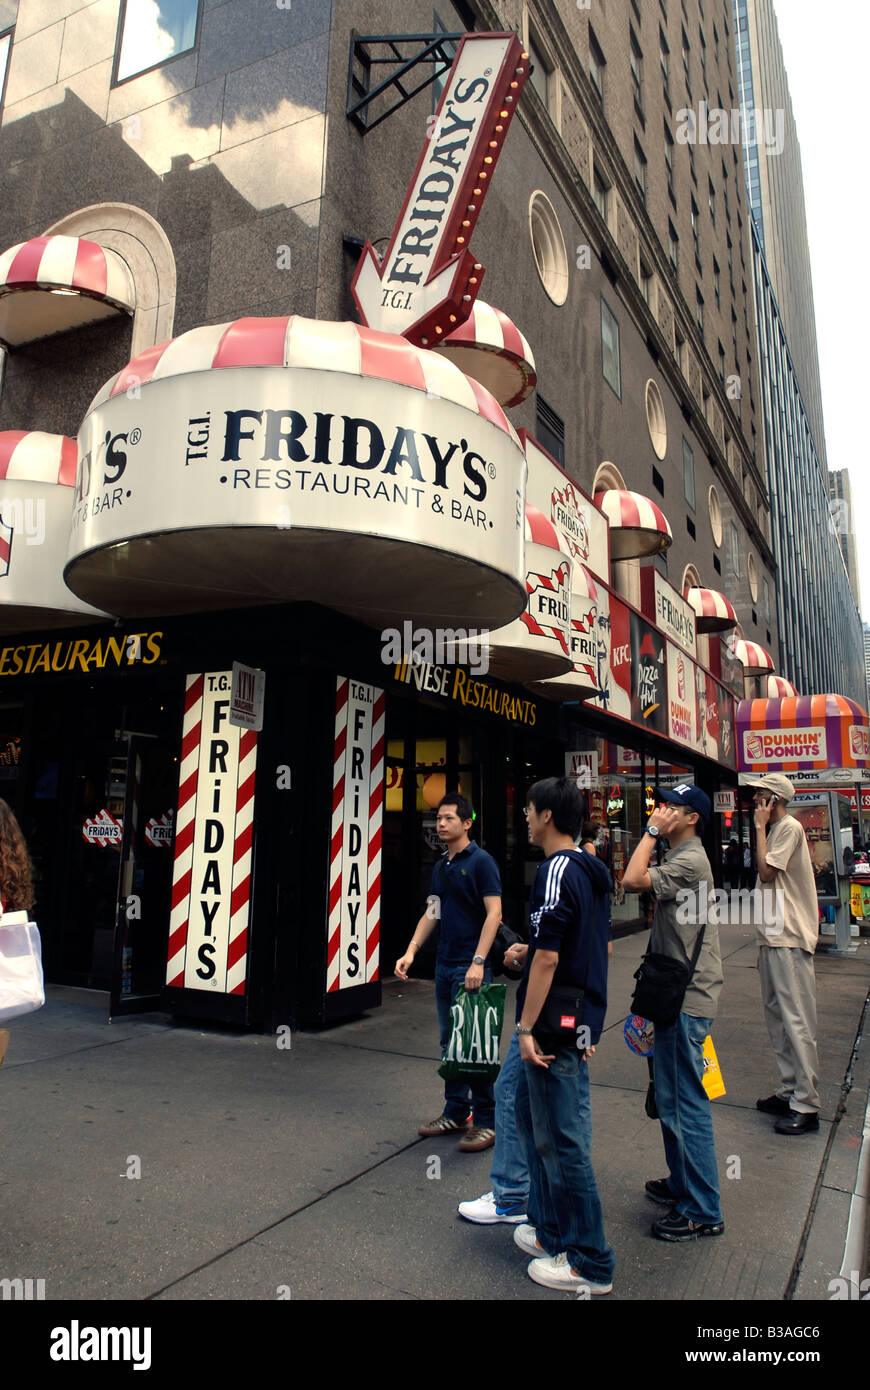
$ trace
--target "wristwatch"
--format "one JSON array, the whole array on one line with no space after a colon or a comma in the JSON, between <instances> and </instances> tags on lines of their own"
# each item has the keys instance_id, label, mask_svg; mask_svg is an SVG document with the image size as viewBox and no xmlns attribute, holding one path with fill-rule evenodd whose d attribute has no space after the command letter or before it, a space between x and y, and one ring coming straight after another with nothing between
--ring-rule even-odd
<instances>
[{"instance_id":1,"label":"wristwatch","mask_svg":"<svg viewBox=\"0 0 870 1390\"><path fill-rule=\"evenodd\" d=\"M645 829L645 833L649 834L653 839L657 839L660 835L660 827L652 825L647 825Z\"/></svg>"},{"instance_id":2,"label":"wristwatch","mask_svg":"<svg viewBox=\"0 0 870 1390\"><path fill-rule=\"evenodd\" d=\"M525 1026L518 1022L515 1026L515 1032L518 1034L523 1034L530 1035L533 1033L533 1029Z\"/></svg>"},{"instance_id":3,"label":"wristwatch","mask_svg":"<svg viewBox=\"0 0 870 1390\"><path fill-rule=\"evenodd\" d=\"M485 963L485 958L479 955L475 955L472 960L472 965L483 966Z\"/></svg>"}]
</instances>

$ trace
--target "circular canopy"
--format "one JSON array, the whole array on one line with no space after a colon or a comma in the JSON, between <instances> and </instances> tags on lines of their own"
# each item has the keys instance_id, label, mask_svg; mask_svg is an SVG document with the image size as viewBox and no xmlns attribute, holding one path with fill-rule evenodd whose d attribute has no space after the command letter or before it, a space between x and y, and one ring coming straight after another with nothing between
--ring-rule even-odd
<instances>
[{"instance_id":1,"label":"circular canopy","mask_svg":"<svg viewBox=\"0 0 870 1390\"><path fill-rule=\"evenodd\" d=\"M715 632L733 629L737 625L738 620L733 606L725 596L716 590L694 587L687 590L684 596L695 612L697 620L696 627L699 632Z\"/></svg>"},{"instance_id":2,"label":"circular canopy","mask_svg":"<svg viewBox=\"0 0 870 1390\"><path fill-rule=\"evenodd\" d=\"M75 483L77 460L76 441L68 437L39 431L24 431L9 430L0 432L0 479L41 482L70 487Z\"/></svg>"},{"instance_id":3,"label":"circular canopy","mask_svg":"<svg viewBox=\"0 0 870 1390\"><path fill-rule=\"evenodd\" d=\"M767 679L767 697L777 699L793 697L797 697L798 693L792 683L783 677L775 675L769 675Z\"/></svg>"},{"instance_id":4,"label":"circular canopy","mask_svg":"<svg viewBox=\"0 0 870 1390\"><path fill-rule=\"evenodd\" d=\"M767 674L774 671L775 664L771 655L763 647L756 643L742 639L733 644L734 656L744 665L744 672L746 676Z\"/></svg>"},{"instance_id":5,"label":"circular canopy","mask_svg":"<svg viewBox=\"0 0 870 1390\"><path fill-rule=\"evenodd\" d=\"M512 407L523 401L536 386L536 371L532 350L526 338L503 311L477 300L468 319L445 338L434 350L454 363L464 372L483 384L504 407Z\"/></svg>"},{"instance_id":6,"label":"circular canopy","mask_svg":"<svg viewBox=\"0 0 870 1390\"><path fill-rule=\"evenodd\" d=\"M607 516L610 529L611 559L616 560L642 557L658 553L671 545L673 538L670 526L663 512L653 501L641 494L627 490L609 489L595 494L594 502Z\"/></svg>"},{"instance_id":7,"label":"circular canopy","mask_svg":"<svg viewBox=\"0 0 870 1390\"><path fill-rule=\"evenodd\" d=\"M132 313L135 307L135 289L130 269L117 253L88 240L62 235L39 236L0 253L0 343L14 347L123 313Z\"/></svg>"},{"instance_id":8,"label":"circular canopy","mask_svg":"<svg viewBox=\"0 0 870 1390\"><path fill-rule=\"evenodd\" d=\"M76 442L70 438L41 431L0 430L0 632L7 634L81 624L84 618L103 618L106 614L78 600L65 585L62 576L68 541L77 456Z\"/></svg>"},{"instance_id":9,"label":"circular canopy","mask_svg":"<svg viewBox=\"0 0 870 1390\"><path fill-rule=\"evenodd\" d=\"M103 470L89 469L90 497L75 508L65 578L74 591L91 602L108 602L119 615L186 613L267 603L313 602L382 627L412 618L433 627L495 629L514 619L525 607L523 532L517 506L527 464L518 436L493 395L447 360L400 337L352 324L319 321L297 316L244 319L197 328L140 354L102 388L92 403L79 432L79 459L108 456L112 486L102 487Z\"/></svg>"},{"instance_id":10,"label":"circular canopy","mask_svg":"<svg viewBox=\"0 0 870 1390\"><path fill-rule=\"evenodd\" d=\"M490 421L520 445L515 430L491 393L431 351L412 345L401 336L381 332L352 323L333 323L295 315L273 318L244 318L228 323L195 328L171 340L146 349L106 383L90 405L88 415L105 402L151 382L216 369L269 366L307 368L379 379L425 392L429 396L458 404Z\"/></svg>"},{"instance_id":11,"label":"circular canopy","mask_svg":"<svg viewBox=\"0 0 870 1390\"><path fill-rule=\"evenodd\" d=\"M504 679L526 681L553 676L570 670L569 645L569 627L571 612L571 580L573 564L566 542L556 528L538 508L527 504L525 510L525 578L527 598L525 611L513 622L489 635L489 670Z\"/></svg>"}]
</instances>

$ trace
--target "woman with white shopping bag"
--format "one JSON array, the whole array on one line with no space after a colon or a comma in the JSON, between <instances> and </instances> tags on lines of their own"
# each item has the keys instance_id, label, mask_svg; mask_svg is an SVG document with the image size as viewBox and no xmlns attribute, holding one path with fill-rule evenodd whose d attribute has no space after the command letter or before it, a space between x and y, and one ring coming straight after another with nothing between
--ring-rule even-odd
<instances>
[{"instance_id":1,"label":"woman with white shopping bag","mask_svg":"<svg viewBox=\"0 0 870 1390\"><path fill-rule=\"evenodd\" d=\"M40 940L36 925L27 919L34 900L32 866L23 835L14 814L6 802L0 798L0 1025L15 1016L38 1009L44 1002ZM9 1036L8 1031L0 1026L0 1064L5 1054Z\"/></svg>"}]
</instances>

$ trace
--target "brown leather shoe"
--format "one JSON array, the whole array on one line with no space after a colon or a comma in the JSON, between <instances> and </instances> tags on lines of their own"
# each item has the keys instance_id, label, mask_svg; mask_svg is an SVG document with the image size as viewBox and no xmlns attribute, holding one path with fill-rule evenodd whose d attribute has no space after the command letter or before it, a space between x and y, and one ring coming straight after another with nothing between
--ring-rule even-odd
<instances>
[{"instance_id":1,"label":"brown leather shoe","mask_svg":"<svg viewBox=\"0 0 870 1390\"><path fill-rule=\"evenodd\" d=\"M463 1152L476 1152L485 1150L493 1146L495 1141L495 1129L472 1126L460 1141L458 1147Z\"/></svg>"}]
</instances>

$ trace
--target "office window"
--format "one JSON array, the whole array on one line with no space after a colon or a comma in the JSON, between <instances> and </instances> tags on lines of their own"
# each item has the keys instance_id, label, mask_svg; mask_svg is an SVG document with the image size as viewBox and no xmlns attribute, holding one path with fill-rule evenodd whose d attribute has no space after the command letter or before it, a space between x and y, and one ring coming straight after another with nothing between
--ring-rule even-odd
<instances>
[{"instance_id":1,"label":"office window","mask_svg":"<svg viewBox=\"0 0 870 1390\"><path fill-rule=\"evenodd\" d=\"M532 65L530 80L550 115L555 118L555 104L557 73L554 65L543 52L532 31L529 32L528 49Z\"/></svg>"},{"instance_id":2,"label":"office window","mask_svg":"<svg viewBox=\"0 0 870 1390\"><path fill-rule=\"evenodd\" d=\"M720 380L724 385L725 377L725 350L720 340L718 342L718 352L719 374Z\"/></svg>"},{"instance_id":3,"label":"office window","mask_svg":"<svg viewBox=\"0 0 870 1390\"><path fill-rule=\"evenodd\" d=\"M689 82L689 61L690 45L684 28L681 31L681 43L682 59L686 77L687 87Z\"/></svg>"},{"instance_id":4,"label":"office window","mask_svg":"<svg viewBox=\"0 0 870 1390\"><path fill-rule=\"evenodd\" d=\"M119 83L162 64L195 47L199 4L197 0L125 0L115 81Z\"/></svg>"},{"instance_id":5,"label":"office window","mask_svg":"<svg viewBox=\"0 0 870 1390\"><path fill-rule=\"evenodd\" d=\"M692 448L684 437L682 441L684 478L684 495L686 501L694 512L696 505L694 457Z\"/></svg>"},{"instance_id":6,"label":"office window","mask_svg":"<svg viewBox=\"0 0 870 1390\"><path fill-rule=\"evenodd\" d=\"M676 206L676 198L674 182L673 153L674 139L666 123L664 123L664 134L665 138L664 153L666 168L666 176L669 195L673 205Z\"/></svg>"},{"instance_id":7,"label":"office window","mask_svg":"<svg viewBox=\"0 0 870 1390\"><path fill-rule=\"evenodd\" d=\"M669 254L671 262L675 270L678 270L679 260L679 238L672 224L669 219L668 228L668 236Z\"/></svg>"},{"instance_id":8,"label":"office window","mask_svg":"<svg viewBox=\"0 0 870 1390\"><path fill-rule=\"evenodd\" d=\"M696 319L698 327L703 338L704 330L704 300L700 289L696 287Z\"/></svg>"},{"instance_id":9,"label":"office window","mask_svg":"<svg viewBox=\"0 0 870 1390\"><path fill-rule=\"evenodd\" d=\"M565 426L563 420L538 393L536 400L536 418L535 435L540 442L560 465L565 466Z\"/></svg>"},{"instance_id":10,"label":"office window","mask_svg":"<svg viewBox=\"0 0 870 1390\"><path fill-rule=\"evenodd\" d=\"M731 521L729 525L730 559L730 567L734 575L739 577L740 571L739 537L736 525Z\"/></svg>"},{"instance_id":11,"label":"office window","mask_svg":"<svg viewBox=\"0 0 870 1390\"><path fill-rule=\"evenodd\" d=\"M630 25L630 63L633 93L635 104L639 111L643 112L643 54L638 40L633 28Z\"/></svg>"},{"instance_id":12,"label":"office window","mask_svg":"<svg viewBox=\"0 0 870 1390\"><path fill-rule=\"evenodd\" d=\"M8 66L8 58L12 42L12 30L0 35L0 108L2 106L5 88L5 84Z\"/></svg>"},{"instance_id":13,"label":"office window","mask_svg":"<svg viewBox=\"0 0 870 1390\"><path fill-rule=\"evenodd\" d=\"M606 61L590 25L589 34L589 65L590 77L602 103L604 102L604 73Z\"/></svg>"},{"instance_id":14,"label":"office window","mask_svg":"<svg viewBox=\"0 0 870 1390\"><path fill-rule=\"evenodd\" d=\"M636 137L634 143L634 171L636 184L645 203L646 201L646 167L647 161L642 149Z\"/></svg>"},{"instance_id":15,"label":"office window","mask_svg":"<svg viewBox=\"0 0 870 1390\"><path fill-rule=\"evenodd\" d=\"M675 329L675 345L674 349L676 361L682 370L685 371L685 339L677 327Z\"/></svg>"},{"instance_id":16,"label":"office window","mask_svg":"<svg viewBox=\"0 0 870 1390\"><path fill-rule=\"evenodd\" d=\"M716 217L716 213L715 190L711 180L708 176L708 204L712 223L715 227Z\"/></svg>"},{"instance_id":17,"label":"office window","mask_svg":"<svg viewBox=\"0 0 870 1390\"><path fill-rule=\"evenodd\" d=\"M602 296L601 306L602 373L604 377L617 396L621 398L621 384L619 326L615 317Z\"/></svg>"},{"instance_id":18,"label":"office window","mask_svg":"<svg viewBox=\"0 0 870 1390\"><path fill-rule=\"evenodd\" d=\"M610 186L603 177L597 165L593 165L593 194L594 200L603 220L607 222L608 206L608 198Z\"/></svg>"},{"instance_id":19,"label":"office window","mask_svg":"<svg viewBox=\"0 0 870 1390\"><path fill-rule=\"evenodd\" d=\"M640 284L643 296L647 304L651 304L652 273L649 267L641 257L639 265Z\"/></svg>"},{"instance_id":20,"label":"office window","mask_svg":"<svg viewBox=\"0 0 870 1390\"><path fill-rule=\"evenodd\" d=\"M714 257L713 262L713 273L714 293L717 307L721 307L720 292L720 268L718 263Z\"/></svg>"},{"instance_id":21,"label":"office window","mask_svg":"<svg viewBox=\"0 0 870 1390\"><path fill-rule=\"evenodd\" d=\"M699 269L701 268L699 228L699 212L696 204L694 198L692 198L690 216L694 250L695 261Z\"/></svg>"}]
</instances>

